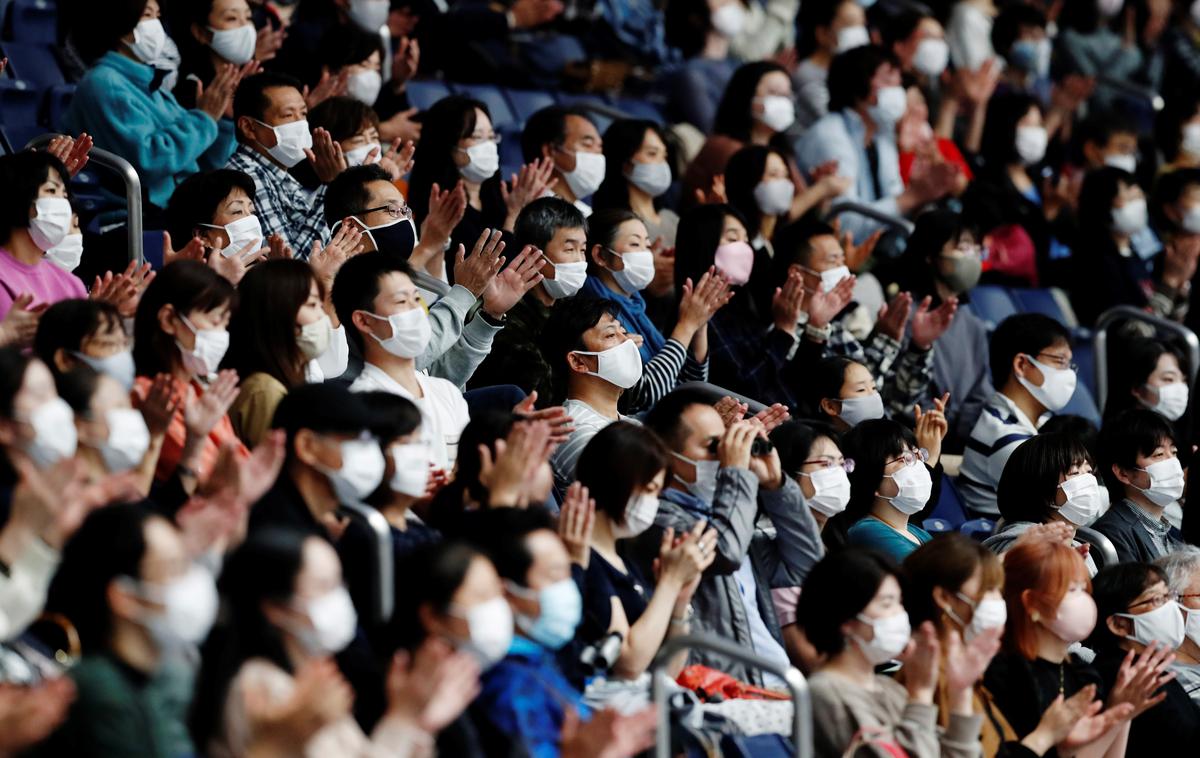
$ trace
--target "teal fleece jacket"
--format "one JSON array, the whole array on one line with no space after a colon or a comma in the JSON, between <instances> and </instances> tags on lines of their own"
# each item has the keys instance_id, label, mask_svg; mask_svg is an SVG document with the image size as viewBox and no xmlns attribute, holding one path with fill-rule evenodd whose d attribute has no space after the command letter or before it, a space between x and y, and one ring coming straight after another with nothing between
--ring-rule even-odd
<instances>
[{"instance_id":1,"label":"teal fleece jacket","mask_svg":"<svg viewBox=\"0 0 1200 758\"><path fill-rule=\"evenodd\" d=\"M198 171L224 167L236 148L234 126L230 119L215 121L199 109L184 109L171 93L160 89L151 90L155 69L110 50L97 61L80 82L65 117L66 125L72 133L88 132L97 146L127 159L138 172L147 195L154 205L164 207L178 183Z\"/></svg>"}]
</instances>

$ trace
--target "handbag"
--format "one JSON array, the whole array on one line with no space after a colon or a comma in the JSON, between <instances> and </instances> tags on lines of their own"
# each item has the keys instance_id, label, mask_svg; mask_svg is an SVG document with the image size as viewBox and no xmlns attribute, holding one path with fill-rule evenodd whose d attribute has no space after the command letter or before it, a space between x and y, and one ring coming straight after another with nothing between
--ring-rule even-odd
<instances>
[{"instance_id":1,"label":"handbag","mask_svg":"<svg viewBox=\"0 0 1200 758\"><path fill-rule=\"evenodd\" d=\"M677 683L682 687L695 693L703 702L718 702L731 699L790 700L790 696L786 694L748 684L720 671L701 665L691 665L684 669L677 678Z\"/></svg>"}]
</instances>

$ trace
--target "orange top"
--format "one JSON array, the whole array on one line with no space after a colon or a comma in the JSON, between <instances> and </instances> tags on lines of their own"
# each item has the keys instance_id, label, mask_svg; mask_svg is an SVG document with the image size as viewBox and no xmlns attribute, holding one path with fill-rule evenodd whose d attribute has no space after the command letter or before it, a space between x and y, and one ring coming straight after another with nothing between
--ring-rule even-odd
<instances>
[{"instance_id":1,"label":"orange top","mask_svg":"<svg viewBox=\"0 0 1200 758\"><path fill-rule=\"evenodd\" d=\"M156 481L165 481L172 475L180 461L187 434L183 408L196 401L204 394L204 386L193 380L184 390L186 400L169 423L155 473ZM207 478L214 466L221 448L226 445L233 445L237 454L242 458L249 457L249 451L236 435L228 415L224 415L208 435L201 451L197 473L201 481ZM153 383L153 378L139 375L136 379L131 399L135 407L141 407Z\"/></svg>"}]
</instances>

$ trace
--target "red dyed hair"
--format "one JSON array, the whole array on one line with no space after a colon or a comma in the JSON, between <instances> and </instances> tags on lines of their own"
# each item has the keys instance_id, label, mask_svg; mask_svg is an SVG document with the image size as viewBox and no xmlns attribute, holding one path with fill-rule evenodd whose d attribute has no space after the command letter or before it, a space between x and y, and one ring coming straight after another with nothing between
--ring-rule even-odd
<instances>
[{"instance_id":1,"label":"red dyed hair","mask_svg":"<svg viewBox=\"0 0 1200 758\"><path fill-rule=\"evenodd\" d=\"M1058 607L1071 585L1076 582L1083 582L1090 593L1091 585L1085 561L1073 547L1060 542L1041 540L1017 546L1004 555L1004 595L1008 611L1004 643L1007 650L1021 655L1031 661L1037 656L1037 638L1033 614L1045 619L1056 618Z\"/></svg>"}]
</instances>

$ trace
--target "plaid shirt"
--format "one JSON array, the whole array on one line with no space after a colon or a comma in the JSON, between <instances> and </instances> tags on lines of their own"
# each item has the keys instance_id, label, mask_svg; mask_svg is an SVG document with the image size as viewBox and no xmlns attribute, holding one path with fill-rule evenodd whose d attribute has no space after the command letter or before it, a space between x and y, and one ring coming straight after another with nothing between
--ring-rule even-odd
<instances>
[{"instance_id":1,"label":"plaid shirt","mask_svg":"<svg viewBox=\"0 0 1200 758\"><path fill-rule=\"evenodd\" d=\"M292 249L296 258L307 261L314 241L328 242L330 235L324 220L324 200L326 188L324 184L311 194L290 174L253 149L243 144L239 145L227 167L245 173L253 179L256 192L255 209L265 236L278 233Z\"/></svg>"}]
</instances>

